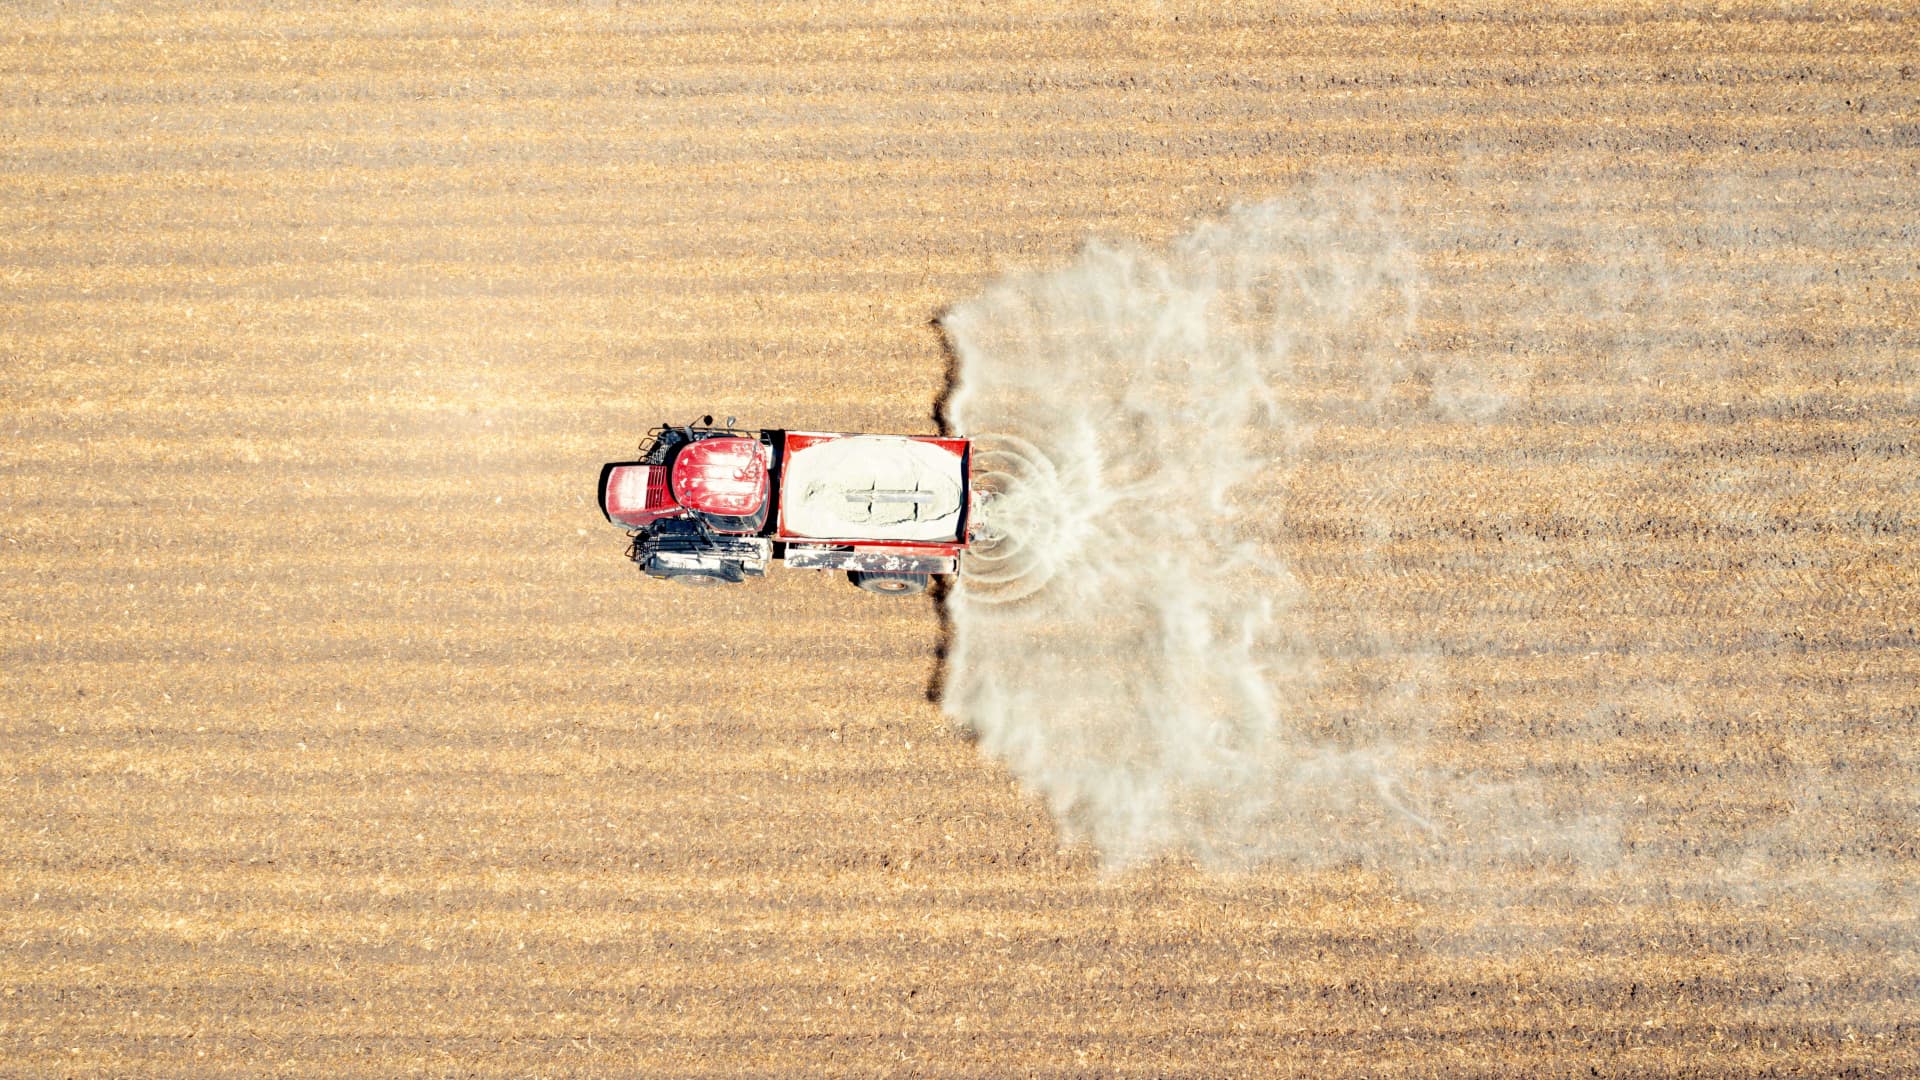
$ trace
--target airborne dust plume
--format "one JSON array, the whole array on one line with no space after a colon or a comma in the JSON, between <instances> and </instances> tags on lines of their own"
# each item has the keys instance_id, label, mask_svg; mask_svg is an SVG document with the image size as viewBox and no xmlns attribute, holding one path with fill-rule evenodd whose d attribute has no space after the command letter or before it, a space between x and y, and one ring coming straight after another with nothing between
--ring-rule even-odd
<instances>
[{"instance_id":1,"label":"airborne dust plume","mask_svg":"<svg viewBox=\"0 0 1920 1080\"><path fill-rule=\"evenodd\" d=\"M1704 184L1667 228L1581 204L1578 186L1547 181L1495 208L1462 188L1422 195L1429 212L1415 220L1384 183L1323 184L1204 223L1159 252L1128 242L1092 241L1068 266L1007 277L942 320L960 365L946 415L952 429L977 437L992 530L947 601L954 635L942 702L950 715L1048 805L1068 842L1087 842L1112 869L1171 855L1225 868L1276 862L1371 867L1462 890L1493 869L1549 868L1642 896L1747 897L1847 889L1910 930L1913 889L1867 842L1915 822L1913 786L1848 791L1829 760L1810 753L1777 768L1729 769L1714 738L1742 722L1714 688L1764 658L1718 644L1750 625L1757 642L1785 642L1797 614L1840 603L1838 579L1796 572L1766 531L1783 510L1832 518L1914 498L1894 448L1865 440L1832 478L1718 434L1770 421L1738 402L1827 367L1887 383L1910 410L1914 383L1895 342L1860 342L1815 353L1779 346L1750 328L1811 277L1785 258L1681 262L1675 252L1769 243L1788 253L1819 242L1820 221L1778 222L1763 240L1743 225L1764 194L1733 179ZM1631 768L1654 755L1697 776L1686 806L1635 782ZM1529 707L1528 661L1556 656L1587 674L1556 685L1553 708ZM1680 855L1640 844L1651 814L1698 842ZM1742 789L1764 814L1730 817L1711 808ZM1454 257L1496 233L1502 264ZM1820 507L1824 480L1837 480L1856 502ZM1685 422L1680 450L1651 440ZM1778 800L1750 798L1753 784L1774 785Z\"/></svg>"},{"instance_id":2,"label":"airborne dust plume","mask_svg":"<svg viewBox=\"0 0 1920 1080\"><path fill-rule=\"evenodd\" d=\"M1166 256L1096 242L1067 269L1012 278L943 320L961 361L961 378L947 405L955 429L984 436L976 468L997 498L984 515L996 532L950 601L956 632L947 707L1044 797L1065 829L1120 865L1181 848L1215 860L1340 851L1364 832L1421 839L1435 828L1427 811L1410 806L1382 746L1314 746L1299 727L1317 663L1312 644L1293 628L1300 586L1275 550L1289 475L1313 426L1275 391L1301 367L1350 365L1364 395L1418 316L1418 265L1372 205L1270 205L1244 210L1180 239ZM1314 823L1331 817L1348 826L1332 837Z\"/></svg>"}]
</instances>

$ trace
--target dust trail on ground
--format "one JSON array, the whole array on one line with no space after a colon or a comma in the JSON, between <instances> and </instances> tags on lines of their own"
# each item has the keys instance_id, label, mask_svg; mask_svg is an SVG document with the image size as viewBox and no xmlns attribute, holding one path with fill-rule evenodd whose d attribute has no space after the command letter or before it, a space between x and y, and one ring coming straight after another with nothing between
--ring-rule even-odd
<instances>
[{"instance_id":1,"label":"dust trail on ground","mask_svg":"<svg viewBox=\"0 0 1920 1080\"><path fill-rule=\"evenodd\" d=\"M1314 734L1319 653L1298 611L1303 590L1280 552L1291 476L1329 410L1377 414L1401 377L1422 294L1421 270L1388 202L1365 188L1319 189L1300 199L1244 208L1181 237L1164 256L1128 244L1094 243L1067 269L1012 277L943 319L961 363L948 418L957 431L982 434L976 471L995 499L983 516L992 530L949 600L955 632L945 707L1048 803L1068 838L1088 840L1113 867L1174 851L1226 866L1279 857L1317 862L1417 855L1484 824L1488 793L1447 786L1399 760L1399 743L1384 726L1338 739ZM1380 639L1385 679L1368 697L1374 720L1418 710L1420 655ZM1297 385L1322 386L1342 400L1302 404ZM1486 391L1442 380L1461 401ZM1509 792L1496 794L1502 812L1519 812Z\"/></svg>"},{"instance_id":2,"label":"dust trail on ground","mask_svg":"<svg viewBox=\"0 0 1920 1080\"><path fill-rule=\"evenodd\" d=\"M1780 675L1817 648L1856 671L1890 670L1886 652L1850 652L1852 640L1908 649L1911 478L1905 440L1830 412L1821 381L1880 387L1865 397L1908 416L1920 398L1898 328L1850 336L1780 314L1809 307L1827 285L1904 299L1913 283L1874 251L1814 272L1794 260L1857 245L1853 182L1836 175L1788 193L1736 177L1707 177L1671 207L1586 207L1577 176L1496 189L1464 175L1418 192L1419 214L1402 212L1386 182L1320 183L1202 224L1160 252L1122 241L1092 241L1069 266L1007 277L942 319L959 364L946 415L953 430L978 437L986 535L947 601L953 633L942 706L1051 810L1066 841L1088 843L1113 870L1168 856L1229 868L1272 863L1373 867L1495 920L1518 897L1551 901L1576 880L1619 902L1793 904L1850 912L1834 930L1913 949L1911 864L1920 761L1890 730L1916 715L1870 713L1835 671ZM1778 684L1819 696L1810 706L1761 688ZM1831 215L1770 211L1788 198ZM1817 440L1779 420L1829 425ZM1481 928L1480 944L1530 931Z\"/></svg>"}]
</instances>

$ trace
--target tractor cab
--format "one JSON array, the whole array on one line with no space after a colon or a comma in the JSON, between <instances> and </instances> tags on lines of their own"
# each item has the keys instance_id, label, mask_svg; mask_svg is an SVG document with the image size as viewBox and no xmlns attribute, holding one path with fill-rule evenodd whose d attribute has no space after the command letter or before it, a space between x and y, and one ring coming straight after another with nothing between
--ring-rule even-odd
<instances>
[{"instance_id":1,"label":"tractor cab","mask_svg":"<svg viewBox=\"0 0 1920 1080\"><path fill-rule=\"evenodd\" d=\"M768 514L769 476L769 448L757 439L742 437L717 437L685 444L672 456L669 486L675 502L718 533L740 535L756 533L765 526Z\"/></svg>"}]
</instances>

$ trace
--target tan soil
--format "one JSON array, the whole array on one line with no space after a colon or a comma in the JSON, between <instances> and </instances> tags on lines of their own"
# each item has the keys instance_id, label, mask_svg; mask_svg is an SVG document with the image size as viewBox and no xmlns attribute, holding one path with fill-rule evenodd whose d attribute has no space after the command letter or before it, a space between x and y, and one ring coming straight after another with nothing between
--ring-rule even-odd
<instances>
[{"instance_id":1,"label":"tan soil","mask_svg":"<svg viewBox=\"0 0 1920 1080\"><path fill-rule=\"evenodd\" d=\"M1920 40L1897 6L1490 5L1452 18L1426 6L1007 5L932 9L837 3L503 6L181 5L169 12L23 3L0 13L0 648L0 1073L23 1076L976 1074L983 1075L1900 1075L1920 1071L1912 923L1920 659L1913 451ZM1503 238L1422 218L1419 192L1444 183L1506 199L1548 182L1574 194L1569 212L1659 217L1727 169L1767 196L1731 224L1756 231L1819 213L1829 239L1792 310L1740 312L1743 333L1624 429L1507 425L1500 439L1725 447L1744 462L1789 458L1811 492L1799 506L1754 505L1744 539L1688 528L1695 492L1626 468L1596 476L1502 468L1477 479L1487 520L1548 517L1598 484L1645 483L1649 538L1686 564L1606 597L1578 578L1517 613L1508 581L1451 593L1485 537L1437 518L1402 551L1409 600L1393 617L1479 661L1453 703L1462 760L1587 762L1657 804L1698 801L1703 770L1727 816L1783 816L1781 770L1851 759L1824 782L1888 792L1865 931L1830 935L1779 880L1824 873L1818 846L1761 864L1751 902L1676 899L1602 908L1495 881L1479 926L1458 926L1364 867L1210 874L1172 863L1109 877L939 714L936 604L867 597L836 577L788 571L743 589L685 591L638 582L593 505L593 477L650 423L714 412L760 427L927 432L948 363L932 318L1011 268L1058 265L1091 233L1163 243L1202 217L1314 176L1385 172L1416 191L1405 218L1458 243L1450 268L1500 268ZM1343 522L1303 497L1294 556L1338 619ZM1453 469L1435 445L1482 434L1353 432L1356 470L1389 438L1400 470ZM1626 376L1563 394L1600 417L1643 390ZM1807 357L1797 382L1742 365L1767 348ZM1679 627L1687 648L1650 648L1649 611ZM1590 718L1598 687L1639 688L1601 723ZM1541 649L1503 651L1517 617ZM1796 202L1837 174L1839 203ZM1453 574L1422 578L1418 547Z\"/></svg>"}]
</instances>

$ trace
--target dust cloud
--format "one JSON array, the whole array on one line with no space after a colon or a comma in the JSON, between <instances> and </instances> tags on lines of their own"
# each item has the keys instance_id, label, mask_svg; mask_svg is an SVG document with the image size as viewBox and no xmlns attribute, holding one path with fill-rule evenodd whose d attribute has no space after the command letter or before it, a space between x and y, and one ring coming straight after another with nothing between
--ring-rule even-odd
<instances>
[{"instance_id":1,"label":"dust cloud","mask_svg":"<svg viewBox=\"0 0 1920 1080\"><path fill-rule=\"evenodd\" d=\"M1877 896L1888 937L1911 946L1911 852L1887 838L1916 826L1914 752L1886 731L1916 706L1846 681L1779 673L1802 660L1813 623L1830 639L1896 634L1896 611L1871 612L1846 595L1848 574L1912 602L1893 582L1912 538L1873 547L1874 507L1913 497L1899 445L1869 431L1828 452L1773 421L1841 405L1795 390L1828 377L1873 383L1868 399L1911 412L1916 402L1898 331L1833 333L1777 315L1819 287L1793 256L1858 243L1842 191L1792 192L1828 215L1795 214L1778 191L1726 177L1703 178L1662 207L1590 203L1577 177L1491 191L1468 176L1418 192L1380 180L1319 183L1201 224L1163 249L1096 239L1065 267L1008 276L942 318L959 366L945 411L951 429L975 437L984 535L947 600L952 631L942 706L1050 809L1067 843L1086 843L1112 871L1170 856L1228 869L1271 863L1372 868L1487 904L1578 879L1630 900L1757 903L1813 898L1822 861L1851 896ZM1895 289L1868 252L1833 274ZM1768 692L1783 681L1823 691L1794 701ZM1796 522L1830 529L1818 544ZM1844 732L1874 730L1848 751Z\"/></svg>"},{"instance_id":2,"label":"dust cloud","mask_svg":"<svg viewBox=\"0 0 1920 1080\"><path fill-rule=\"evenodd\" d=\"M961 364L947 415L956 431L980 434L975 471L990 500L979 515L991 533L971 556L949 604L955 632L945 706L1046 801L1069 838L1087 840L1115 867L1178 851L1221 865L1281 857L1321 862L1430 847L1453 826L1390 738L1317 739L1310 729L1321 660L1302 619L1303 587L1280 552L1292 478L1330 409L1375 412L1389 395L1423 295L1419 262L1377 193L1327 190L1304 199L1244 208L1181 237L1163 256L1129 244L1091 243L1069 268L1012 277L943 319ZM1410 654L1376 641L1398 670L1370 704L1379 714L1410 709L1421 689ZM1306 407L1288 384L1327 386L1346 400Z\"/></svg>"}]
</instances>

